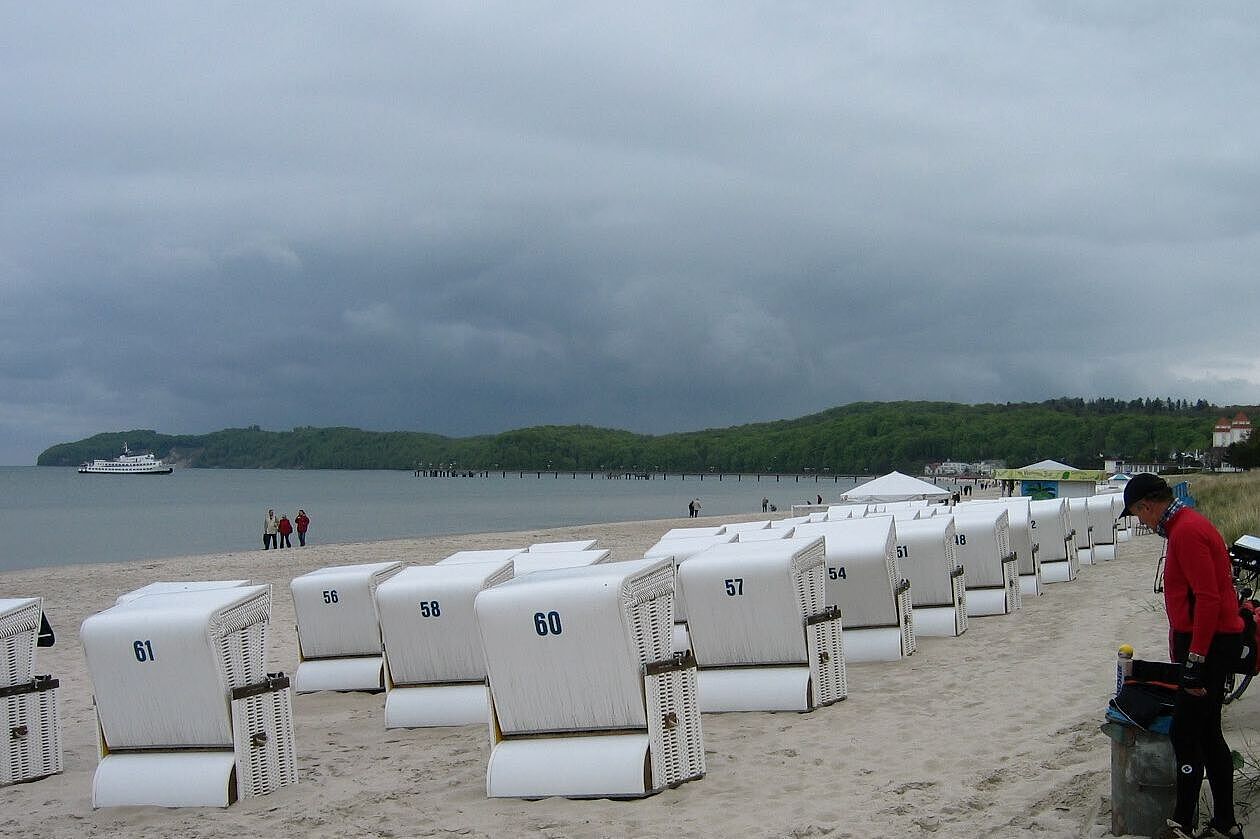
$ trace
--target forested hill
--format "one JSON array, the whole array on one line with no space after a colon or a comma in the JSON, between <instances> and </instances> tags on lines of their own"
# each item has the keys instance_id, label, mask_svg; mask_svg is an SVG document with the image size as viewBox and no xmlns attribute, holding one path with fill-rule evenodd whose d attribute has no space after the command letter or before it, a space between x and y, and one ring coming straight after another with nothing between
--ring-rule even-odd
<instances>
[{"instance_id":1,"label":"forested hill","mask_svg":"<svg viewBox=\"0 0 1260 839\"><path fill-rule=\"evenodd\" d=\"M375 432L356 429L301 427L288 431L267 431L256 426L197 435L169 435L143 430L103 433L81 441L56 445L39 454L38 465L71 466L90 459L117 456L124 442L134 451L149 451L184 467L414 469L425 465L454 464L463 469L653 470L747 472L796 472L829 470L833 473L874 474L895 469L915 473L928 461L999 459L1014 467L1051 457L1081 468L1101 468L1103 454L1135 461L1164 460L1172 453L1208 449L1215 420L1255 408L1157 399L1127 401L1064 399L1035 403L969 405L933 402L854 403L797 419L655 436L587 426L540 426L491 435L457 438L418 432Z\"/></svg>"}]
</instances>

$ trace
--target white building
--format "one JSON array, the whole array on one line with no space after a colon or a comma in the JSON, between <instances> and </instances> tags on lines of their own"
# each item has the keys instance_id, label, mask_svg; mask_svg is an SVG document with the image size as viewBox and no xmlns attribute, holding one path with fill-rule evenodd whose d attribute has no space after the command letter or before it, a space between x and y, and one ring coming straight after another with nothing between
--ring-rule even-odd
<instances>
[{"instance_id":1,"label":"white building","mask_svg":"<svg viewBox=\"0 0 1260 839\"><path fill-rule=\"evenodd\" d=\"M1249 438L1251 433L1251 424L1249 418L1240 411L1233 420L1222 418L1217 421L1213 431L1212 446L1216 448L1224 448L1235 443L1243 442Z\"/></svg>"}]
</instances>

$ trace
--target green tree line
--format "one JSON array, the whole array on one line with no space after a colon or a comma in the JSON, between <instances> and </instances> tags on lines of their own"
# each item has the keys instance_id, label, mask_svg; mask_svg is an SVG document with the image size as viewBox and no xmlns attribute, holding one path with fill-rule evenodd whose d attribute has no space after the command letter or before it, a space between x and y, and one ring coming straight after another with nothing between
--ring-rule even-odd
<instances>
[{"instance_id":1,"label":"green tree line","mask_svg":"<svg viewBox=\"0 0 1260 839\"><path fill-rule=\"evenodd\" d=\"M185 466L219 468L411 469L452 465L458 469L637 471L824 472L839 474L877 474L895 469L915 473L928 462L1002 460L1014 467L1051 457L1081 468L1101 468L1103 456L1136 461L1166 461L1171 453L1208 449L1215 420L1240 411L1240 406L1218 407L1201 400L1146 399L1130 400L1061 398L1043 402L968 405L938 402L857 402L796 419L652 436L584 425L531 427L494 434L459 438L420 432L378 432L349 428L298 427L288 431L269 431L256 426L223 430L201 435L167 435L148 430L101 433L83 440L52 446L39 455L38 465L72 466L91 459L117 456L125 442L133 451L149 451Z\"/></svg>"}]
</instances>

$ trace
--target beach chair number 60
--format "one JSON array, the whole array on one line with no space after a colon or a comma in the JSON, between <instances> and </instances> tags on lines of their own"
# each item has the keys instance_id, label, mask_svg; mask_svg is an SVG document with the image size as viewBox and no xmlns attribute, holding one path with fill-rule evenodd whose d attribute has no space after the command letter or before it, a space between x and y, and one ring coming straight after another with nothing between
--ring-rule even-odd
<instances>
[{"instance_id":1,"label":"beach chair number 60","mask_svg":"<svg viewBox=\"0 0 1260 839\"><path fill-rule=\"evenodd\" d=\"M432 601L421 601L419 605L421 616L426 618L433 617L440 617L441 613L439 601L434 600Z\"/></svg>"},{"instance_id":2,"label":"beach chair number 60","mask_svg":"<svg viewBox=\"0 0 1260 839\"><path fill-rule=\"evenodd\" d=\"M743 596L743 578L729 578L724 581L726 592L728 596Z\"/></svg>"},{"instance_id":3,"label":"beach chair number 60","mask_svg":"<svg viewBox=\"0 0 1260 839\"><path fill-rule=\"evenodd\" d=\"M828 567L827 570L829 579L833 580L842 579L847 579L846 569L843 565L838 567Z\"/></svg>"},{"instance_id":4,"label":"beach chair number 60","mask_svg":"<svg viewBox=\"0 0 1260 839\"><path fill-rule=\"evenodd\" d=\"M137 640L133 642L133 650L136 660L141 663L154 661L155 657L151 643L151 640Z\"/></svg>"},{"instance_id":5,"label":"beach chair number 60","mask_svg":"<svg viewBox=\"0 0 1260 839\"><path fill-rule=\"evenodd\" d=\"M537 611L534 615L534 624L537 635L541 636L554 635L558 635L562 633L562 628L561 617L557 611L552 611L545 613Z\"/></svg>"},{"instance_id":6,"label":"beach chair number 60","mask_svg":"<svg viewBox=\"0 0 1260 839\"><path fill-rule=\"evenodd\" d=\"M339 596L337 590L323 590L323 599L325 604L337 604L339 601Z\"/></svg>"}]
</instances>

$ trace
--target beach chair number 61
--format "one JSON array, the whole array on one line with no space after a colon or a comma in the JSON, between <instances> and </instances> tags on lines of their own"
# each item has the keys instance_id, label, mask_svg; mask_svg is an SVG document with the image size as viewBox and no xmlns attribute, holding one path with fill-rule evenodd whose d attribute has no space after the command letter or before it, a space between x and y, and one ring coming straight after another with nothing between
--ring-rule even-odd
<instances>
[{"instance_id":1,"label":"beach chair number 61","mask_svg":"<svg viewBox=\"0 0 1260 839\"><path fill-rule=\"evenodd\" d=\"M561 617L557 611L551 611L546 613L538 612L534 613L534 624L537 635L541 636L554 635L558 635L562 633L562 628Z\"/></svg>"},{"instance_id":2,"label":"beach chair number 61","mask_svg":"<svg viewBox=\"0 0 1260 839\"><path fill-rule=\"evenodd\" d=\"M137 640L133 642L133 650L136 660L141 663L154 661L155 657L151 643L151 640Z\"/></svg>"},{"instance_id":3,"label":"beach chair number 61","mask_svg":"<svg viewBox=\"0 0 1260 839\"><path fill-rule=\"evenodd\" d=\"M743 578L729 578L724 581L727 596L743 596Z\"/></svg>"},{"instance_id":4,"label":"beach chair number 61","mask_svg":"<svg viewBox=\"0 0 1260 839\"><path fill-rule=\"evenodd\" d=\"M337 604L339 601L339 596L337 590L323 590L323 600L325 604Z\"/></svg>"},{"instance_id":5,"label":"beach chair number 61","mask_svg":"<svg viewBox=\"0 0 1260 839\"><path fill-rule=\"evenodd\" d=\"M846 569L843 565L838 567L828 567L827 570L829 579L834 580L843 579L847 579Z\"/></svg>"}]
</instances>

